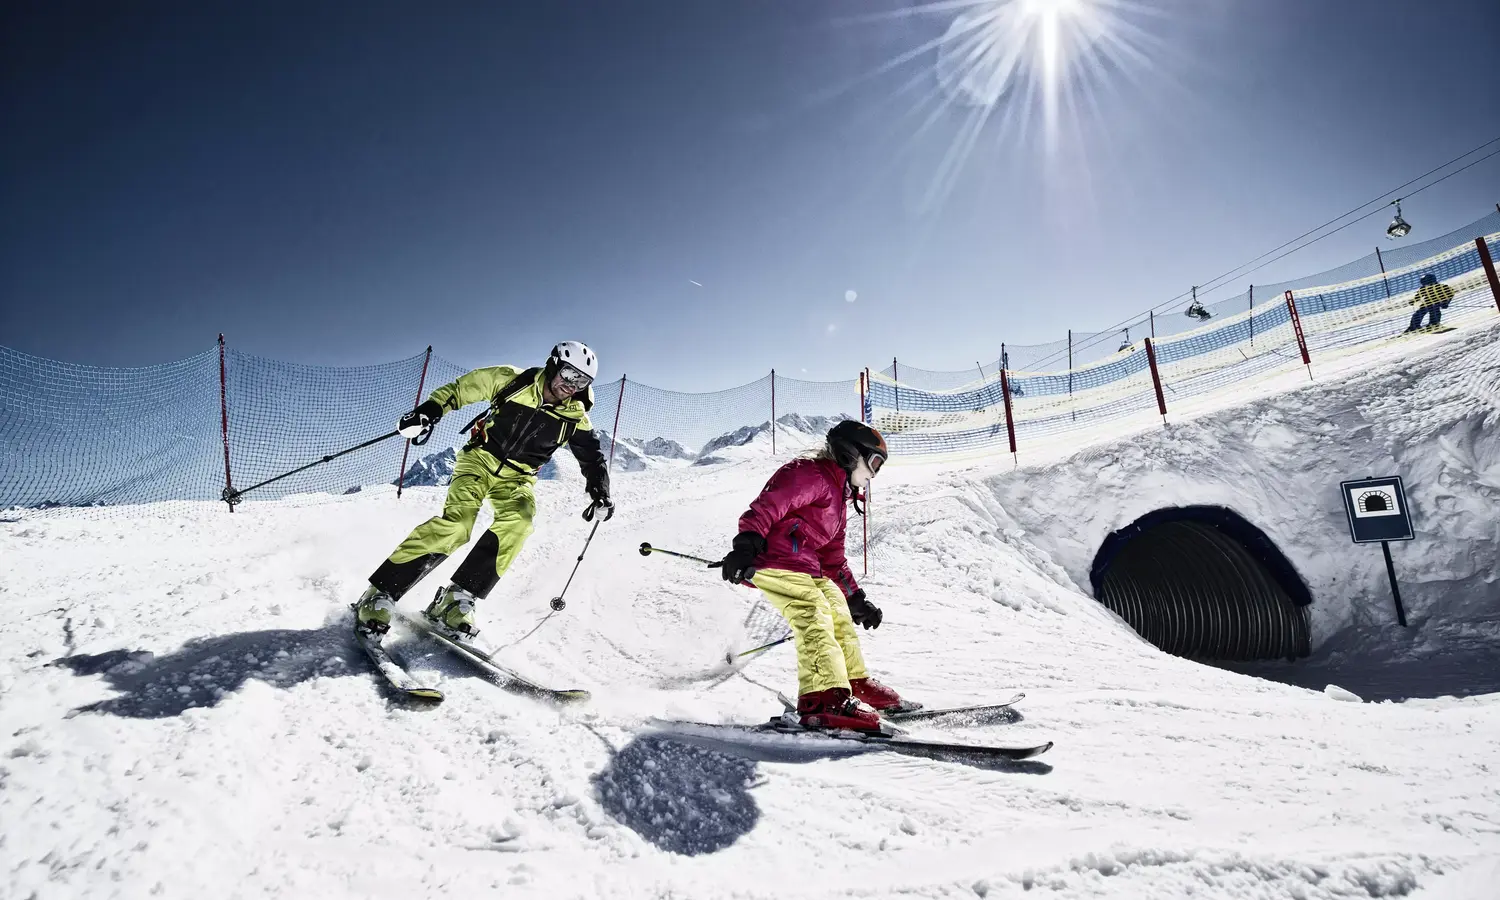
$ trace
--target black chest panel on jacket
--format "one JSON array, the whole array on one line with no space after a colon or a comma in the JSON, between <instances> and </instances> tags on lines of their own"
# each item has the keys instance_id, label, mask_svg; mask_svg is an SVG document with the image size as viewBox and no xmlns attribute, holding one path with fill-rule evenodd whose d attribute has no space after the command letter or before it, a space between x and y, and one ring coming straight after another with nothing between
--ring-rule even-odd
<instances>
[{"instance_id":1,"label":"black chest panel on jacket","mask_svg":"<svg viewBox=\"0 0 1500 900\"><path fill-rule=\"evenodd\" d=\"M579 424L575 421L558 416L553 411L507 400L490 413L484 426L483 448L503 461L510 461L536 469L548 461L559 448L567 444Z\"/></svg>"},{"instance_id":2,"label":"black chest panel on jacket","mask_svg":"<svg viewBox=\"0 0 1500 900\"><path fill-rule=\"evenodd\" d=\"M534 368L523 371L497 394L489 411L475 421L466 449L482 447L504 463L510 462L538 469L550 459L557 449L568 443L580 423L575 420L560 416L548 408L532 406L510 399L532 385L541 369Z\"/></svg>"}]
</instances>

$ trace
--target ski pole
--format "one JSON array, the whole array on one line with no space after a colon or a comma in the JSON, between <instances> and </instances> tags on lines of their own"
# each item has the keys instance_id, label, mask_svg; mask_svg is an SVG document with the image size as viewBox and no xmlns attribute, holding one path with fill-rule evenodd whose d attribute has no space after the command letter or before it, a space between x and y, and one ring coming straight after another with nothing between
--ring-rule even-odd
<instances>
[{"instance_id":1,"label":"ski pole","mask_svg":"<svg viewBox=\"0 0 1500 900\"><path fill-rule=\"evenodd\" d=\"M722 561L714 561L693 555L656 547L647 542L643 542L640 546L639 551L642 556L648 556L653 553L658 553L704 564L709 567L720 565ZM747 586L754 587L750 580L756 572L753 568L748 568L741 582Z\"/></svg>"},{"instance_id":2,"label":"ski pole","mask_svg":"<svg viewBox=\"0 0 1500 900\"><path fill-rule=\"evenodd\" d=\"M572 571L561 593L550 601L550 606L553 611L561 611L566 608L566 602L564 596L573 579L602 520L596 519L583 547L578 556Z\"/></svg>"},{"instance_id":3,"label":"ski pole","mask_svg":"<svg viewBox=\"0 0 1500 900\"><path fill-rule=\"evenodd\" d=\"M659 553L711 566L719 564L712 561L689 554L653 547L649 542L643 542L640 546L639 551L642 556L648 556L653 553ZM726 664L733 664L734 659L748 657L768 650L794 639L794 634L789 634L776 640L738 653L731 651L726 654L725 660ZM750 569L742 582L743 586L754 588L755 586L750 579L755 573L755 569Z\"/></svg>"},{"instance_id":4,"label":"ski pole","mask_svg":"<svg viewBox=\"0 0 1500 900\"><path fill-rule=\"evenodd\" d=\"M399 429L337 452L324 456L320 459L245 488L234 490L226 488L220 497L232 507L239 502L245 493L267 485L353 452L387 440L400 434ZM412 444L419 445L426 441L413 439Z\"/></svg>"},{"instance_id":5,"label":"ski pole","mask_svg":"<svg viewBox=\"0 0 1500 900\"><path fill-rule=\"evenodd\" d=\"M675 551L654 547L649 542L643 542L640 546L639 551L642 556L649 556L652 552L676 557L709 565L715 564L713 561L700 557Z\"/></svg>"},{"instance_id":6,"label":"ski pole","mask_svg":"<svg viewBox=\"0 0 1500 900\"><path fill-rule=\"evenodd\" d=\"M779 639L748 650L733 654L733 656L741 658L765 651L794 639L794 635L790 634ZM732 662L732 659L726 659L726 662Z\"/></svg>"}]
</instances>

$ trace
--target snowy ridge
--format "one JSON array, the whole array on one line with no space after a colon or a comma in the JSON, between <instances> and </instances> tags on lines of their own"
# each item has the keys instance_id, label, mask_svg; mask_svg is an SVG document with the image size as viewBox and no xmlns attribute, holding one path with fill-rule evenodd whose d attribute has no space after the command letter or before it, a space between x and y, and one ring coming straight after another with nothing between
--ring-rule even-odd
<instances>
[{"instance_id":1,"label":"snowy ridge","mask_svg":"<svg viewBox=\"0 0 1500 900\"><path fill-rule=\"evenodd\" d=\"M599 529L560 614L543 621L587 535L577 465L560 453L557 479L537 485L537 532L479 616L508 665L596 693L589 707L559 710L499 691L424 641L396 636L392 649L449 697L439 708L410 707L383 694L348 635L348 606L377 562L418 522L441 509L443 489L374 487L333 505L314 498L243 504L232 517L215 503L139 507L130 518L57 517L0 523L0 582L11 616L0 651L0 866L15 897L525 897L552 898L1099 897L1477 897L1500 857L1500 694L1364 704L1163 655L1083 592L1092 539L1152 506L1180 502L1193 474L1211 490L1264 490L1266 516L1308 499L1309 480L1277 494L1270 467L1311 480L1315 458L1400 467L1444 532L1429 561L1403 560L1422 614L1495 642L1481 613L1494 610L1494 520L1469 515L1492 494L1495 330L1414 346L1413 355L1231 409L1108 442L1079 458L889 467L873 492L871 573L861 581L887 620L862 640L875 675L932 706L978 702L1025 690L1019 723L913 730L924 738L1014 743L1056 740L1048 756L1019 765L986 767L892 756L791 753L753 760L652 734L651 717L750 723L778 711L774 692L795 690L795 666L787 647L763 655L729 679L704 678L733 646L756 595L688 562L637 553L640 541L713 558L728 546L737 514L796 445L764 433L714 451L722 466L657 465L614 481L619 514ZM1325 502L1310 519L1267 518L1307 572L1340 573L1315 592L1329 630L1373 603L1369 568L1346 546L1318 545ZM416 608L460 562L448 559L402 602Z\"/></svg>"}]
</instances>

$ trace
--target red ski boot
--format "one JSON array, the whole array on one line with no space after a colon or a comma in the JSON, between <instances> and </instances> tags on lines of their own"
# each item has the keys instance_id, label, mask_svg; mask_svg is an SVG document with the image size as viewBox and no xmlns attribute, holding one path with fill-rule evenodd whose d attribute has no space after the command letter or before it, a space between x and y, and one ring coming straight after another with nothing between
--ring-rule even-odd
<instances>
[{"instance_id":1,"label":"red ski boot","mask_svg":"<svg viewBox=\"0 0 1500 900\"><path fill-rule=\"evenodd\" d=\"M835 729L846 729L865 732L881 732L882 722L878 714L858 702L845 688L832 688L823 691L804 694L799 697L797 710L802 726L810 728Z\"/></svg>"},{"instance_id":2,"label":"red ski boot","mask_svg":"<svg viewBox=\"0 0 1500 900\"><path fill-rule=\"evenodd\" d=\"M870 677L849 680L854 697L876 710L884 712L902 709L905 705L896 691Z\"/></svg>"}]
</instances>

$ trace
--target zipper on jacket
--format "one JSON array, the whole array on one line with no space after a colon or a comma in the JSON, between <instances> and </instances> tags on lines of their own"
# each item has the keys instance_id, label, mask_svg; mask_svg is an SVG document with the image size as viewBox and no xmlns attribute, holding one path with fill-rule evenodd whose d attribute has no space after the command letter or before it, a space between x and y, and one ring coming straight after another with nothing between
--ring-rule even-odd
<instances>
[{"instance_id":1,"label":"zipper on jacket","mask_svg":"<svg viewBox=\"0 0 1500 900\"><path fill-rule=\"evenodd\" d=\"M799 551L799 542L796 536L797 529L800 527L801 522L794 522L789 532L789 536L791 543L792 552L795 556Z\"/></svg>"}]
</instances>

